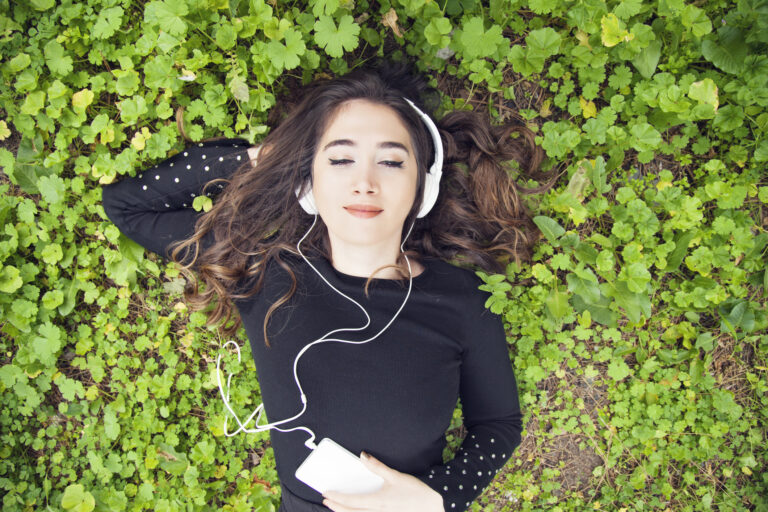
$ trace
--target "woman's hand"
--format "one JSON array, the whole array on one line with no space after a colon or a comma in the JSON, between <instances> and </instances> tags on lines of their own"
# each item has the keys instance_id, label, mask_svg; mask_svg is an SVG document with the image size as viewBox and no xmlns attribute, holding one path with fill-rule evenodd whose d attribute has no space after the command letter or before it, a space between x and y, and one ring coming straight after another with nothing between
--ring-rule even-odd
<instances>
[{"instance_id":1,"label":"woman's hand","mask_svg":"<svg viewBox=\"0 0 768 512\"><path fill-rule=\"evenodd\" d=\"M372 456L360 457L364 465L374 473L383 478L384 482L381 488L375 492L362 494L328 491L323 494L325 505L335 512L351 512L360 511L383 512L444 512L442 496L437 492L412 475L400 472L387 466Z\"/></svg>"},{"instance_id":2,"label":"woman's hand","mask_svg":"<svg viewBox=\"0 0 768 512\"><path fill-rule=\"evenodd\" d=\"M257 162L257 154L258 156L260 146L258 144L257 146L253 146L249 147L247 151L248 151L249 157L253 165L255 166Z\"/></svg>"}]
</instances>

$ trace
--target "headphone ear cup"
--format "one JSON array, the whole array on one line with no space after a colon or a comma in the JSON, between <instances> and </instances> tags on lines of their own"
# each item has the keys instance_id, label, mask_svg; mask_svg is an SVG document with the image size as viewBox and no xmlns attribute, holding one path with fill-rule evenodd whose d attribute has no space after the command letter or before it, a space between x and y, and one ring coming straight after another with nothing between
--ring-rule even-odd
<instances>
[{"instance_id":1,"label":"headphone ear cup","mask_svg":"<svg viewBox=\"0 0 768 512\"><path fill-rule=\"evenodd\" d=\"M416 218L421 218L427 215L431 210L436 202L439 192L439 186L440 178L435 175L430 168L430 172L426 173L425 178L425 183L423 200L421 208Z\"/></svg>"},{"instance_id":2,"label":"headphone ear cup","mask_svg":"<svg viewBox=\"0 0 768 512\"><path fill-rule=\"evenodd\" d=\"M299 199L299 203L303 210L309 214L314 215L319 213L315 204L314 197L312 190L311 184L308 182L306 183L307 191L303 196L299 197L301 187L297 188L295 192L296 195Z\"/></svg>"}]
</instances>

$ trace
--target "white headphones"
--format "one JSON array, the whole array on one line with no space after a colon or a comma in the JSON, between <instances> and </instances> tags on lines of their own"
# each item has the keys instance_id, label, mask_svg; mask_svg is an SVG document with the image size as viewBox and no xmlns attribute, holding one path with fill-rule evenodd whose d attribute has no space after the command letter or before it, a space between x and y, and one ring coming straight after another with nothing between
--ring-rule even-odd
<instances>
[{"instance_id":1,"label":"white headphones","mask_svg":"<svg viewBox=\"0 0 768 512\"><path fill-rule=\"evenodd\" d=\"M443 149L441 139L437 127L427 114L423 113L409 98L404 98L418 113L427 126L432 137L435 148L435 159L426 176L423 199L422 205L417 216L419 218L426 216L436 202L439 192L439 183L442 175ZM307 186L308 190L304 195L300 197L301 186L296 189L295 193L303 210L312 216L318 213L311 186Z\"/></svg>"}]
</instances>

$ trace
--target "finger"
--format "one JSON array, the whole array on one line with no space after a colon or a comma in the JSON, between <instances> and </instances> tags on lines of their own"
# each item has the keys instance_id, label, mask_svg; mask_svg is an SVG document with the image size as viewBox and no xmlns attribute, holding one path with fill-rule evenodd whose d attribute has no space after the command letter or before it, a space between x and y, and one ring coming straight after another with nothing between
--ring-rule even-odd
<instances>
[{"instance_id":1,"label":"finger","mask_svg":"<svg viewBox=\"0 0 768 512\"><path fill-rule=\"evenodd\" d=\"M349 510L376 510L376 505L378 502L376 495L378 491L371 493L342 493L334 491L328 491L322 496L337 506L344 507Z\"/></svg>"},{"instance_id":2,"label":"finger","mask_svg":"<svg viewBox=\"0 0 768 512\"><path fill-rule=\"evenodd\" d=\"M393 477L394 475L399 473L371 455L365 452L361 452L360 458L363 463L369 470L387 480Z\"/></svg>"},{"instance_id":3,"label":"finger","mask_svg":"<svg viewBox=\"0 0 768 512\"><path fill-rule=\"evenodd\" d=\"M323 504L335 512L361 512L374 510L369 508L361 508L350 506L347 504L343 504L327 498L323 500Z\"/></svg>"}]
</instances>

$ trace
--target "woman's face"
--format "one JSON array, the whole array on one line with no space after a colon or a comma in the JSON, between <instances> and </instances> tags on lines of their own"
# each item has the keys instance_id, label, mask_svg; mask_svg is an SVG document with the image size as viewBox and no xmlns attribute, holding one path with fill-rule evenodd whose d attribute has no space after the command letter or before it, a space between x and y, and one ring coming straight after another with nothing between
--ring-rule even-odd
<instances>
[{"instance_id":1,"label":"woman's face","mask_svg":"<svg viewBox=\"0 0 768 512\"><path fill-rule=\"evenodd\" d=\"M313 193L319 214L327 226L332 243L341 241L341 245L369 246L391 251L393 244L399 250L404 222L414 202L417 188L417 164L409 133L394 110L389 107L354 98L344 103L320 139L313 163ZM364 207L374 212L363 213Z\"/></svg>"}]
</instances>

